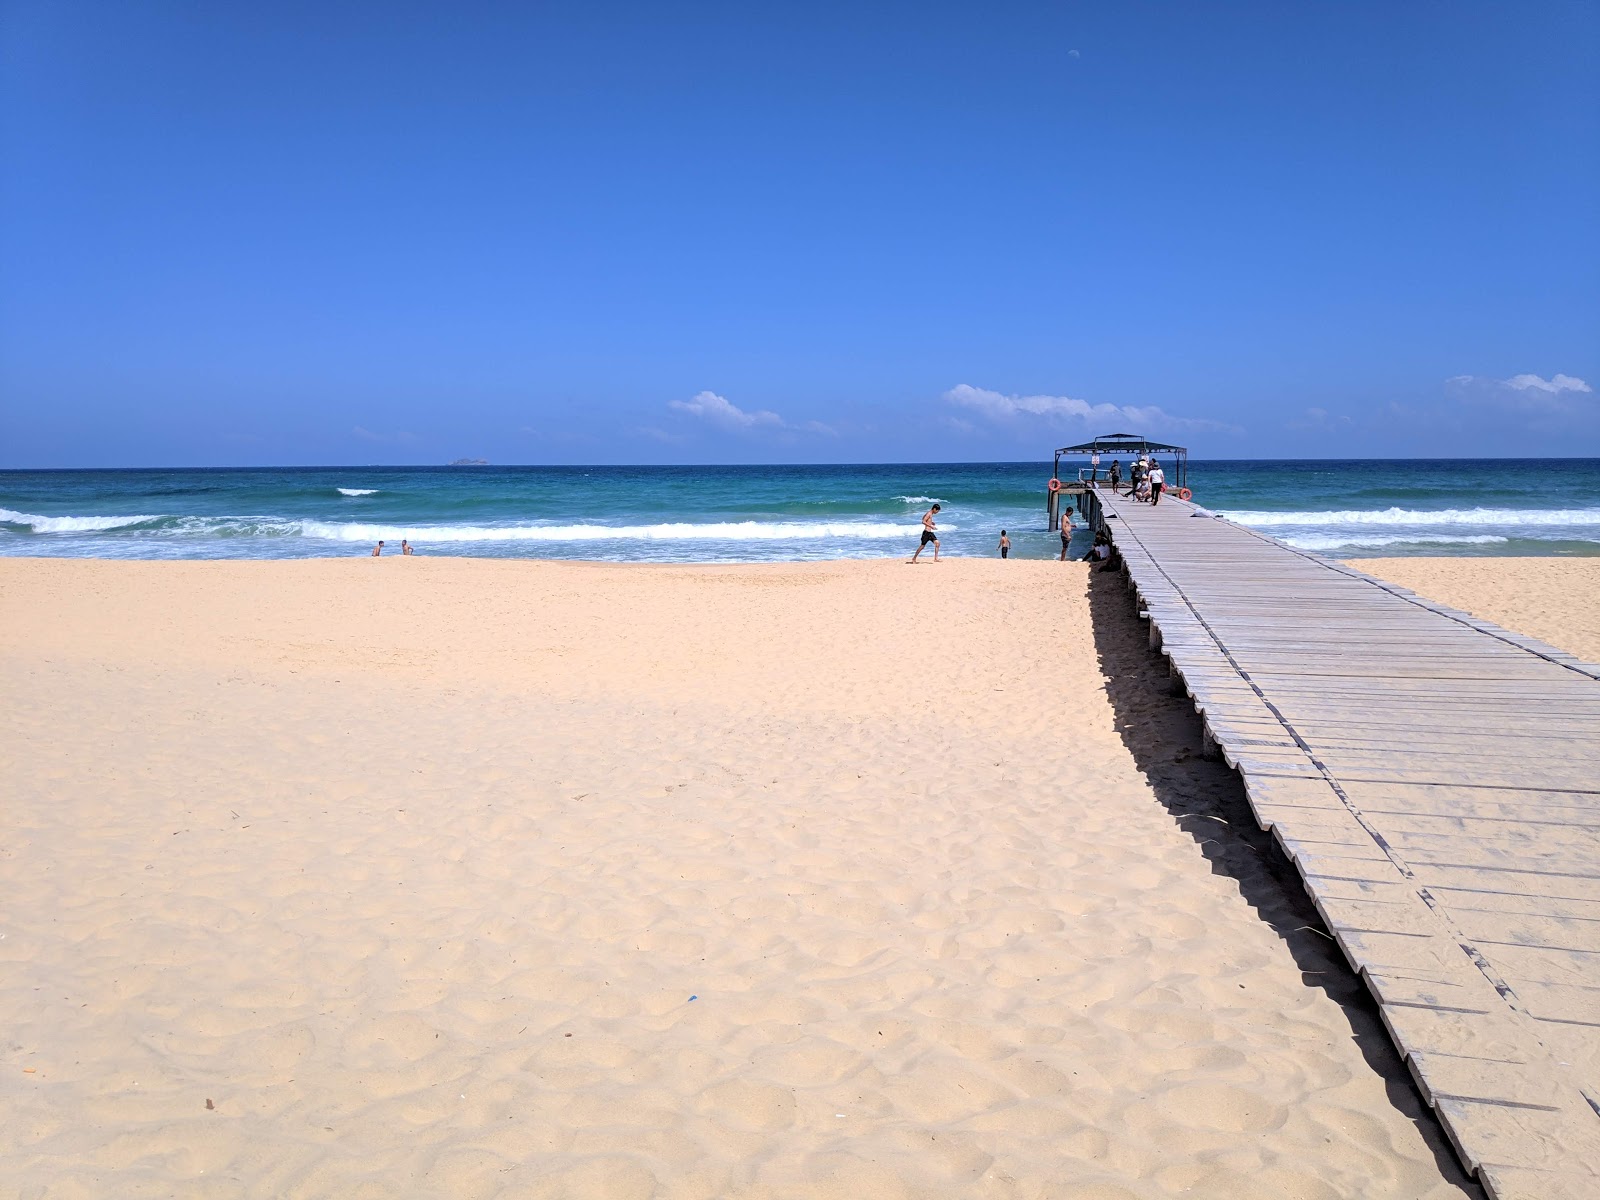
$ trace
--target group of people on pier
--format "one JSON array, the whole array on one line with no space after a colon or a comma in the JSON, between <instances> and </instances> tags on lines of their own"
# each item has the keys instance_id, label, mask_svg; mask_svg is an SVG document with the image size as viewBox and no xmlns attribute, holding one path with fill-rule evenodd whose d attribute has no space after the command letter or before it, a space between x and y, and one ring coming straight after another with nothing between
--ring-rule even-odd
<instances>
[{"instance_id":1,"label":"group of people on pier","mask_svg":"<svg viewBox=\"0 0 1600 1200\"><path fill-rule=\"evenodd\" d=\"M1128 495L1136 501L1158 504L1166 483L1165 474L1158 461L1146 455L1142 455L1130 468L1130 483ZM1114 459L1109 469L1108 477L1112 492L1120 494L1122 471L1120 461ZM1098 454L1094 464L1098 467Z\"/></svg>"}]
</instances>

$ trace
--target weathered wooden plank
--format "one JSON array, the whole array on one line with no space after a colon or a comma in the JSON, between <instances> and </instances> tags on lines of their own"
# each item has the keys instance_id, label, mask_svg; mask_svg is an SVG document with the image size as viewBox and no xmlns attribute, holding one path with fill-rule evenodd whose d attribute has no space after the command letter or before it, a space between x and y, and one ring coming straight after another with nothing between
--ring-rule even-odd
<instances>
[{"instance_id":1,"label":"weathered wooden plank","mask_svg":"<svg viewBox=\"0 0 1600 1200\"><path fill-rule=\"evenodd\" d=\"M1190 505L1143 506L1102 494L1110 530L1151 622L1153 635L1224 755L1241 773L1254 814L1289 855L1329 928L1380 1004L1383 1019L1461 1156L1496 1200L1600 1198L1600 1120L1582 1092L1600 1101L1600 704L1600 667L1221 519L1195 519Z\"/></svg>"}]
</instances>

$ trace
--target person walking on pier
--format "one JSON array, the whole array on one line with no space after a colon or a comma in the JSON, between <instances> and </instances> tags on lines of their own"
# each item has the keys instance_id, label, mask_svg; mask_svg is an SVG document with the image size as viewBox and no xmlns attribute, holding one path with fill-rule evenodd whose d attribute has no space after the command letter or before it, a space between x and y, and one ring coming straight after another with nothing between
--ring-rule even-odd
<instances>
[{"instance_id":1,"label":"person walking on pier","mask_svg":"<svg viewBox=\"0 0 1600 1200\"><path fill-rule=\"evenodd\" d=\"M1072 531L1072 517L1074 510L1072 506L1066 506L1061 515L1060 524L1061 551L1058 561L1066 562Z\"/></svg>"},{"instance_id":2,"label":"person walking on pier","mask_svg":"<svg viewBox=\"0 0 1600 1200\"><path fill-rule=\"evenodd\" d=\"M1144 460L1140 459L1132 464L1130 470L1130 490L1128 494L1131 499L1137 500L1140 487L1144 474Z\"/></svg>"},{"instance_id":3,"label":"person walking on pier","mask_svg":"<svg viewBox=\"0 0 1600 1200\"><path fill-rule=\"evenodd\" d=\"M1158 462L1152 464L1150 474L1151 496L1150 503L1154 505L1159 503L1159 499L1164 487L1164 473Z\"/></svg>"},{"instance_id":4,"label":"person walking on pier","mask_svg":"<svg viewBox=\"0 0 1600 1200\"><path fill-rule=\"evenodd\" d=\"M939 503L934 503L928 511L922 516L922 529L920 543L910 562L915 564L923 551L931 541L934 548L933 562L938 562L940 545L936 530L936 515L942 507Z\"/></svg>"},{"instance_id":5,"label":"person walking on pier","mask_svg":"<svg viewBox=\"0 0 1600 1200\"><path fill-rule=\"evenodd\" d=\"M1113 459L1109 469L1109 481L1113 494L1117 494L1121 480L1121 468L1119 459Z\"/></svg>"}]
</instances>

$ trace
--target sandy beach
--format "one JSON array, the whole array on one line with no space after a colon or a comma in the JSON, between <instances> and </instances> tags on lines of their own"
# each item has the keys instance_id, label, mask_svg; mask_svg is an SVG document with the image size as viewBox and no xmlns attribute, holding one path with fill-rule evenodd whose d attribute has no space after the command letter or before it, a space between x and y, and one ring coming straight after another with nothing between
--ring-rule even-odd
<instances>
[{"instance_id":1,"label":"sandy beach","mask_svg":"<svg viewBox=\"0 0 1600 1200\"><path fill-rule=\"evenodd\" d=\"M0 1009L7 1021L0 1089L0 1194L21 1197L976 1197L1438 1200L1477 1195L1409 1081L1363 992L1246 811L1235 775L1201 758L1190 707L1170 694L1119 579L1068 563L980 560L650 567L452 559L359 559L261 563L0 560L0 682L9 726L0 750L6 797L0 834ZM1367 561L1362 568L1596 658L1596 560Z\"/></svg>"},{"instance_id":2,"label":"sandy beach","mask_svg":"<svg viewBox=\"0 0 1600 1200\"><path fill-rule=\"evenodd\" d=\"M1498 623L1503 627L1541 639L1589 662L1600 662L1600 557L1574 558L1488 558L1396 558L1351 560L1351 566L1445 604Z\"/></svg>"}]
</instances>

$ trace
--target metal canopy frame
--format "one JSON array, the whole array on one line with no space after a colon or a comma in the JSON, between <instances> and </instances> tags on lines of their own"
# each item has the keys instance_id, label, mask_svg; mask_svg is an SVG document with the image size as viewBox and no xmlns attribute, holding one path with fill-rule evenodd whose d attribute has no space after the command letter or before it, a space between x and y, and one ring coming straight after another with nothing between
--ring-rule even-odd
<instances>
[{"instance_id":1,"label":"metal canopy frame","mask_svg":"<svg viewBox=\"0 0 1600 1200\"><path fill-rule=\"evenodd\" d=\"M1174 461L1174 480L1170 481L1173 487L1187 487L1187 447L1157 442L1140 435L1117 433L1094 438L1090 441L1056 449L1053 478L1060 479L1060 462L1063 455L1077 455L1126 456L1130 461L1142 455L1152 456L1171 455ZM1090 477L1098 480L1098 467Z\"/></svg>"}]
</instances>

